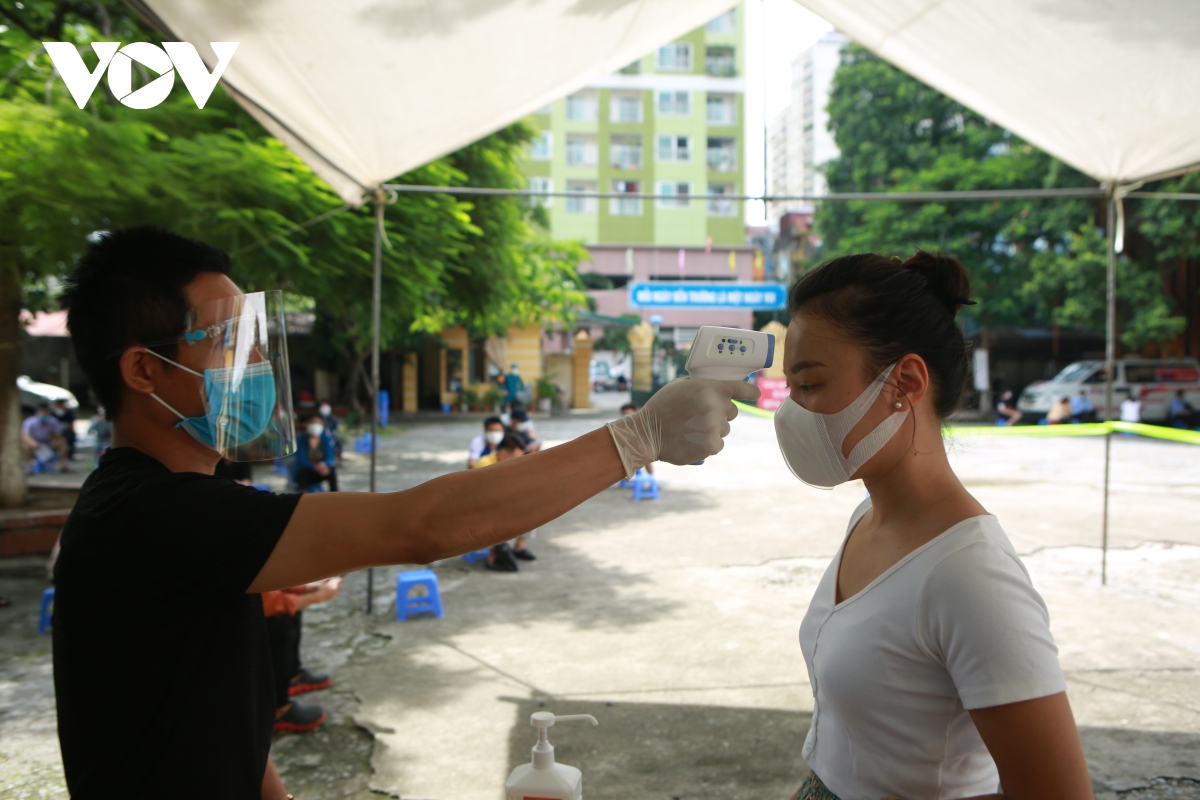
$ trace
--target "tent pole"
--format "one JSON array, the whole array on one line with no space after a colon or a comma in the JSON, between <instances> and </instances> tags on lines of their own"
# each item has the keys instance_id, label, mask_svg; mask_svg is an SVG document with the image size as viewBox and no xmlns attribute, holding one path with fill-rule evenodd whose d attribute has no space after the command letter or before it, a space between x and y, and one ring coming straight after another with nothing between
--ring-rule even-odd
<instances>
[{"instance_id":1,"label":"tent pole","mask_svg":"<svg viewBox=\"0 0 1200 800\"><path fill-rule=\"evenodd\" d=\"M1105 397L1106 421L1113 421L1113 387L1115 367L1116 303L1116 185L1109 184L1106 200L1107 223L1106 338L1105 361L1106 376L1105 387ZM1102 521L1102 550L1101 583L1107 586L1107 555L1109 536L1109 516L1112 431L1105 433L1105 450Z\"/></svg>"},{"instance_id":2,"label":"tent pole","mask_svg":"<svg viewBox=\"0 0 1200 800\"><path fill-rule=\"evenodd\" d=\"M373 258L372 315L371 374L371 443L369 477L369 492L376 492L376 475L379 406L380 360L381 282L382 260L382 240L384 205L384 198L382 190L377 190L374 196L375 212L375 224ZM373 609L373 594L374 590L373 569L369 567L367 577L367 589L366 612L371 615Z\"/></svg>"}]
</instances>

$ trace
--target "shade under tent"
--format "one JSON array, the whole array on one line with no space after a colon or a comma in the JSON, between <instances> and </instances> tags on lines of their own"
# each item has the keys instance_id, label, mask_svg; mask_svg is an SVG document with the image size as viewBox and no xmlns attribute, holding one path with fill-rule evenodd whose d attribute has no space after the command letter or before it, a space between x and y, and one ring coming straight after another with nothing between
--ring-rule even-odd
<instances>
[{"instance_id":1,"label":"shade under tent","mask_svg":"<svg viewBox=\"0 0 1200 800\"><path fill-rule=\"evenodd\" d=\"M333 6L316 0L219 0L127 0L170 38L194 43L210 67L214 61L204 42L238 41L241 45L222 78L225 87L258 120L299 155L351 205L372 201L381 220L387 180L457 149L634 60L731 8L731 0L451 0L435 3L346 0ZM1108 207L1107 405L1111 408L1115 321L1115 265L1123 198L1144 182L1200 168L1200 48L1200 5L1188 0L1114 0L1102 4L1076 0L797 0L876 54L1100 182ZM377 385L380 241L375 242L373 385ZM1110 445L1106 444L1104 549L1107 544L1108 469ZM371 489L375 490L375 448L372 436ZM377 426L378 403L373 401L372 430ZM1027 196L1048 197L1034 186Z\"/></svg>"}]
</instances>

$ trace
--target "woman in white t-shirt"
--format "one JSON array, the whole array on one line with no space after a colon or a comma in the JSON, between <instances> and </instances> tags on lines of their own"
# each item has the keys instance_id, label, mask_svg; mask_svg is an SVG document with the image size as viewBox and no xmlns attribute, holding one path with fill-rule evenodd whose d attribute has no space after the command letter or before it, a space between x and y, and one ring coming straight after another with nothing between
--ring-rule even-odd
<instances>
[{"instance_id":1,"label":"woman in white t-shirt","mask_svg":"<svg viewBox=\"0 0 1200 800\"><path fill-rule=\"evenodd\" d=\"M860 477L871 494L854 512L841 547L821 581L800 629L800 641L815 699L813 721L802 752L813 771L795 797L801 800L952 800L984 797L1017 800L1091 800L1093 793L1043 602L998 522L963 487L948 464L940 424L958 406L968 374L967 349L954 317L961 306L970 304L967 274L956 260L919 251L905 262L870 254L837 258L805 276L791 291L784 364L791 395L774 417L779 443L789 468L805 483L826 488Z\"/></svg>"}]
</instances>

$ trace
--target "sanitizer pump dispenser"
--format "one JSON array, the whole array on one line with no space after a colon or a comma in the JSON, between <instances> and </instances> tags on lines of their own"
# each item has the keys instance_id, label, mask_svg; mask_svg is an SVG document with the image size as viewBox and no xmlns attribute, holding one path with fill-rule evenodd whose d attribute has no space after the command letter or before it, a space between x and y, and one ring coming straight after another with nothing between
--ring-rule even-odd
<instances>
[{"instance_id":1,"label":"sanitizer pump dispenser","mask_svg":"<svg viewBox=\"0 0 1200 800\"><path fill-rule=\"evenodd\" d=\"M557 722L588 721L595 725L599 724L592 715L575 715L557 716L549 712L534 712L530 722L538 731L538 742L532 749L532 761L513 770L505 784L506 800L582 800L582 775L580 769L555 762L554 749L548 740L548 729Z\"/></svg>"}]
</instances>

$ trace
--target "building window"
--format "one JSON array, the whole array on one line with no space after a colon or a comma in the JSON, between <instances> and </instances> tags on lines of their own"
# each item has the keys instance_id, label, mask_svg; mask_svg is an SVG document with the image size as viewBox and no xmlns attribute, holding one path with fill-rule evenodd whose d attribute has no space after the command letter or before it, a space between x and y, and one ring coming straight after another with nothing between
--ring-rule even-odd
<instances>
[{"instance_id":1,"label":"building window","mask_svg":"<svg viewBox=\"0 0 1200 800\"><path fill-rule=\"evenodd\" d=\"M690 114L690 93L686 91L659 91L657 95L657 113L661 115L686 116Z\"/></svg>"},{"instance_id":2,"label":"building window","mask_svg":"<svg viewBox=\"0 0 1200 800\"><path fill-rule=\"evenodd\" d=\"M566 212L575 214L596 213L598 205L596 197L581 197L567 196L566 201ZM567 193L596 193L598 187L594 181L567 181Z\"/></svg>"},{"instance_id":3,"label":"building window","mask_svg":"<svg viewBox=\"0 0 1200 800\"><path fill-rule=\"evenodd\" d=\"M566 142L566 165L571 166L596 166L598 162L597 145L595 136L573 135L568 135Z\"/></svg>"},{"instance_id":4,"label":"building window","mask_svg":"<svg viewBox=\"0 0 1200 800\"><path fill-rule=\"evenodd\" d=\"M463 387L464 351L460 349L447 349L446 354L445 392L456 393L462 391Z\"/></svg>"},{"instance_id":5,"label":"building window","mask_svg":"<svg viewBox=\"0 0 1200 800\"><path fill-rule=\"evenodd\" d=\"M657 139L657 160L664 161L685 162L690 161L690 137L686 136L660 135Z\"/></svg>"},{"instance_id":6,"label":"building window","mask_svg":"<svg viewBox=\"0 0 1200 800\"><path fill-rule=\"evenodd\" d=\"M709 198L707 212L708 216L736 216L737 201L730 198L737 193L735 184L717 183L710 183L708 187Z\"/></svg>"},{"instance_id":7,"label":"building window","mask_svg":"<svg viewBox=\"0 0 1200 800\"><path fill-rule=\"evenodd\" d=\"M657 68L661 71L692 72L692 45L688 43L673 43L659 48L657 55Z\"/></svg>"},{"instance_id":8,"label":"building window","mask_svg":"<svg viewBox=\"0 0 1200 800\"><path fill-rule=\"evenodd\" d=\"M551 178L547 177L529 177L528 182L529 189L536 194L530 198L530 204L545 207L552 207L553 197L545 196L553 191L553 182Z\"/></svg>"},{"instance_id":9,"label":"building window","mask_svg":"<svg viewBox=\"0 0 1200 800\"><path fill-rule=\"evenodd\" d=\"M642 113L643 105L641 95L637 93L620 93L614 92L610 98L610 121L625 123L642 123Z\"/></svg>"},{"instance_id":10,"label":"building window","mask_svg":"<svg viewBox=\"0 0 1200 800\"><path fill-rule=\"evenodd\" d=\"M711 20L706 26L706 32L715 34L730 33L735 33L737 29L737 12L735 8Z\"/></svg>"},{"instance_id":11,"label":"building window","mask_svg":"<svg viewBox=\"0 0 1200 800\"><path fill-rule=\"evenodd\" d=\"M530 145L530 156L531 160L545 161L552 159L552 136L551 132L542 132L534 137Z\"/></svg>"},{"instance_id":12,"label":"building window","mask_svg":"<svg viewBox=\"0 0 1200 800\"><path fill-rule=\"evenodd\" d=\"M610 165L616 169L638 169L642 167L642 139L640 135L632 134L616 134L611 137L610 150Z\"/></svg>"},{"instance_id":13,"label":"building window","mask_svg":"<svg viewBox=\"0 0 1200 800\"><path fill-rule=\"evenodd\" d=\"M670 181L659 181L657 185L656 194L663 196L656 202L659 208L685 208L690 206L690 182Z\"/></svg>"},{"instance_id":14,"label":"building window","mask_svg":"<svg viewBox=\"0 0 1200 800\"><path fill-rule=\"evenodd\" d=\"M707 153L706 157L708 170L714 172L735 172L737 167L737 146L735 138L707 138Z\"/></svg>"},{"instance_id":15,"label":"building window","mask_svg":"<svg viewBox=\"0 0 1200 800\"><path fill-rule=\"evenodd\" d=\"M574 121L597 121L597 99L594 92L580 92L570 95L566 99L566 119Z\"/></svg>"},{"instance_id":16,"label":"building window","mask_svg":"<svg viewBox=\"0 0 1200 800\"><path fill-rule=\"evenodd\" d=\"M708 46L706 50L705 71L707 75L718 77L736 77L736 70L735 51L733 47L725 46Z\"/></svg>"},{"instance_id":17,"label":"building window","mask_svg":"<svg viewBox=\"0 0 1200 800\"><path fill-rule=\"evenodd\" d=\"M500 372L499 368L488 359L487 353L486 342L473 342L468 351L468 370L469 382L473 384L488 384L493 382L495 378L499 376Z\"/></svg>"},{"instance_id":18,"label":"building window","mask_svg":"<svg viewBox=\"0 0 1200 800\"><path fill-rule=\"evenodd\" d=\"M706 101L706 119L709 124L718 125L737 125L737 105L735 96L726 94L708 94Z\"/></svg>"},{"instance_id":19,"label":"building window","mask_svg":"<svg viewBox=\"0 0 1200 800\"><path fill-rule=\"evenodd\" d=\"M623 198L610 198L609 205L609 214L614 215L624 215L637 216L642 214L642 198L635 197ZM639 181L612 181L612 192L618 194L639 194L641 184Z\"/></svg>"}]
</instances>

